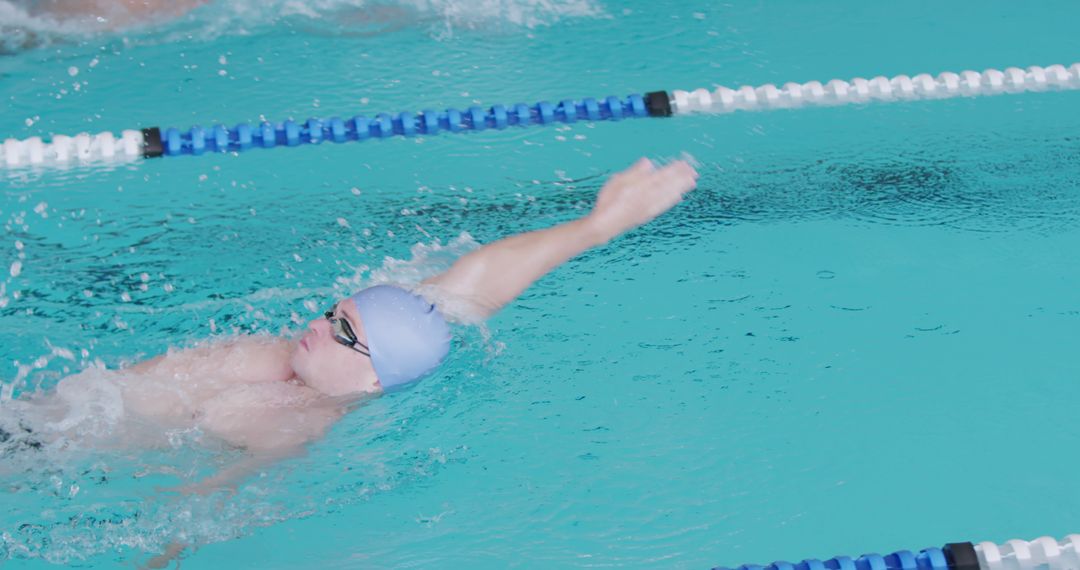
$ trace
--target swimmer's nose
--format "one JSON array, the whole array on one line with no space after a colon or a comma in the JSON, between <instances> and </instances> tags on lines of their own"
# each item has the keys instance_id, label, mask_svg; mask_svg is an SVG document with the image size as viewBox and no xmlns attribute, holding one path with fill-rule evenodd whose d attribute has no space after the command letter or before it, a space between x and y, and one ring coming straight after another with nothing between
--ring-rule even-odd
<instances>
[{"instance_id":1,"label":"swimmer's nose","mask_svg":"<svg viewBox=\"0 0 1080 570\"><path fill-rule=\"evenodd\" d=\"M309 330L317 336L321 334L323 329L328 325L328 321L324 318L321 318L310 321L308 325Z\"/></svg>"}]
</instances>

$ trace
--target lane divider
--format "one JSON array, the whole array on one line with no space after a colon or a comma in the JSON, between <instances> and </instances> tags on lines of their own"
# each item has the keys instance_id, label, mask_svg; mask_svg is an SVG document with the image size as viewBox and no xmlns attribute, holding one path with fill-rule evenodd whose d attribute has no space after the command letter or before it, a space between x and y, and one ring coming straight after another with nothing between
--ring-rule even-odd
<instances>
[{"instance_id":1,"label":"lane divider","mask_svg":"<svg viewBox=\"0 0 1080 570\"><path fill-rule=\"evenodd\" d=\"M903 549L886 555L866 554L857 557L839 556L826 560L808 559L795 563L779 561L766 565L745 564L732 569L718 566L712 570L1076 570L1080 569L1080 534L1072 534L1059 541L1050 537L1042 537L1031 541L1009 540L999 545L991 542L982 542L975 544L970 542L950 543L940 547L927 548L915 553Z\"/></svg>"},{"instance_id":2,"label":"lane divider","mask_svg":"<svg viewBox=\"0 0 1080 570\"><path fill-rule=\"evenodd\" d=\"M154 127L124 131L118 136L108 132L70 136L54 135L50 141L35 137L20 140L9 137L0 146L0 168L41 167L104 162L126 162L146 158L188 156L320 144L327 142L340 143L399 137L408 137L579 122L615 121L634 118L663 117L696 113L719 113L935 99L1056 90L1080 89L1080 62L1067 67L1062 65L953 73L907 75L827 81L727 88L661 91L618 97L570 99L560 101L452 109L350 117L313 118L298 122L292 120L204 128L197 126L186 129Z\"/></svg>"}]
</instances>

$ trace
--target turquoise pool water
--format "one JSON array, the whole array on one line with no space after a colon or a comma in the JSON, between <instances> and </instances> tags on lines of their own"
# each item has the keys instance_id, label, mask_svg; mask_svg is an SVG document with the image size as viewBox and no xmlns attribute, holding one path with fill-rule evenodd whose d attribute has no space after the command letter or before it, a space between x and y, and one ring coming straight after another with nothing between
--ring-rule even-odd
<instances>
[{"instance_id":1,"label":"turquoise pool water","mask_svg":"<svg viewBox=\"0 0 1080 570\"><path fill-rule=\"evenodd\" d=\"M98 361L112 365L215 335L294 331L339 296L378 276L412 278L471 245L581 216L604 177L642 155L664 160L687 152L700 163L700 188L671 214L559 269L481 329L460 328L450 363L414 390L384 397L353 412L307 454L267 471L231 497L181 497L156 491L229 460L230 452L184 441L166 451L114 454L76 450L52 457L4 457L0 566L118 566L146 559L177 536L203 543L183 567L689 568L1075 532L1080 526L1074 412L1067 398L1080 370L1080 265L1076 253L1080 212L1080 94L1064 92L857 107L654 119L150 161L108 169L0 172L0 379L17 396ZM407 2L384 4L324 0L306 8L294 2L212 4L171 23L123 33L97 33L30 19L38 46L0 57L0 137L326 116L626 94L645 91L1074 62L1076 2L827 3L777 2Z\"/></svg>"}]
</instances>

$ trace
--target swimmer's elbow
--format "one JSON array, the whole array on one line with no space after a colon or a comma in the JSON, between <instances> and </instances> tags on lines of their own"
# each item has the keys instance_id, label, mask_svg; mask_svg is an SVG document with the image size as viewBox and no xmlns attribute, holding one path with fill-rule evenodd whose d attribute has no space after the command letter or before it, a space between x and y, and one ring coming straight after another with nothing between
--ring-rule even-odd
<instances>
[{"instance_id":1,"label":"swimmer's elbow","mask_svg":"<svg viewBox=\"0 0 1080 570\"><path fill-rule=\"evenodd\" d=\"M436 304L445 317L453 321L466 323L481 322L497 312L502 305L492 298L488 290L488 283L494 278L490 261L487 257L478 255L474 252L458 259L448 271L422 281L418 292L430 301Z\"/></svg>"},{"instance_id":2,"label":"swimmer's elbow","mask_svg":"<svg viewBox=\"0 0 1080 570\"><path fill-rule=\"evenodd\" d=\"M422 283L416 292L437 306L440 312L450 322L461 324L479 324L498 312L502 305L496 303L479 292L446 286L445 282L441 282L435 279L429 279Z\"/></svg>"},{"instance_id":3,"label":"swimmer's elbow","mask_svg":"<svg viewBox=\"0 0 1080 570\"><path fill-rule=\"evenodd\" d=\"M440 310L450 318L467 323L481 322L493 316L510 303L547 272L547 266L544 262L532 263L522 262L528 256L515 248L497 247L474 251L462 257L446 272L423 281L422 286L438 292Z\"/></svg>"}]
</instances>

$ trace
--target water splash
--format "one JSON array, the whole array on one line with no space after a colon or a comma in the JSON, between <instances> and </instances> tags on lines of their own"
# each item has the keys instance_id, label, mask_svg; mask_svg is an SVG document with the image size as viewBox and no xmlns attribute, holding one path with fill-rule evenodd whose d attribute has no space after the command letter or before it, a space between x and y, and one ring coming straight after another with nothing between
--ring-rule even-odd
<instances>
[{"instance_id":1,"label":"water splash","mask_svg":"<svg viewBox=\"0 0 1080 570\"><path fill-rule=\"evenodd\" d=\"M424 280L448 269L454 260L474 250L481 245L465 231L444 246L438 239L428 244L418 243L410 247L410 259L397 259L389 256L384 258L382 266L371 271L370 280L372 285L391 283L415 285Z\"/></svg>"},{"instance_id":2,"label":"water splash","mask_svg":"<svg viewBox=\"0 0 1080 570\"><path fill-rule=\"evenodd\" d=\"M15 53L22 50L48 45L59 39L69 41L77 41L91 36L95 31L82 24L73 22L66 22L51 15L31 12L24 3L0 0L0 55Z\"/></svg>"}]
</instances>

